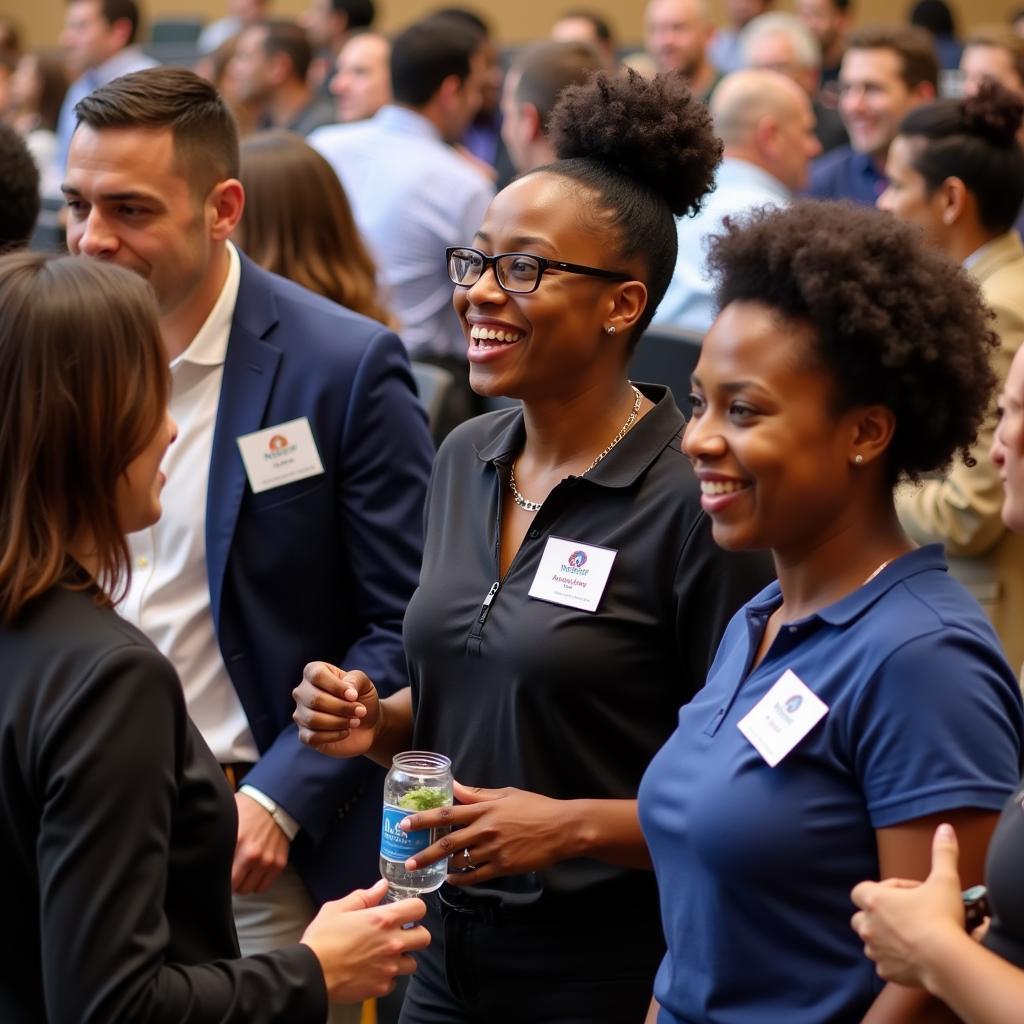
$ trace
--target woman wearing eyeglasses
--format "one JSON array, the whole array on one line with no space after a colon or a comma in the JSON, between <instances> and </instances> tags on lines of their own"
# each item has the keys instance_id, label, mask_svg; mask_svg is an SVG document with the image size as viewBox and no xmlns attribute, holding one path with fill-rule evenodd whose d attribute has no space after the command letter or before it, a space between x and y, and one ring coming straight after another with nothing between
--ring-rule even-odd
<instances>
[{"instance_id":1,"label":"woman wearing eyeglasses","mask_svg":"<svg viewBox=\"0 0 1024 1024\"><path fill-rule=\"evenodd\" d=\"M447 253L457 307L468 342L472 385L479 394L519 397L523 407L471 420L449 436L438 455L428 503L426 546L420 584L404 623L413 689L380 702L365 676L315 662L295 693L303 739L338 757L364 753L384 763L406 747L441 751L452 758L460 807L410 814L410 831L445 825L458 829L414 857L416 868L449 856L449 877L427 921L439 953L423 958L403 1009L402 1024L464 1021L611 1024L643 1019L662 945L655 888L636 815L635 795L643 769L672 728L677 710L701 685L728 615L769 578L768 564L756 555L726 555L713 544L691 469L679 449L684 420L665 388L630 383L626 370L630 354L671 278L676 254L675 215L693 210L710 186L720 151L706 112L677 78L598 77L565 93L551 121L560 161L520 178L495 198L475 239Z\"/></svg>"}]
</instances>

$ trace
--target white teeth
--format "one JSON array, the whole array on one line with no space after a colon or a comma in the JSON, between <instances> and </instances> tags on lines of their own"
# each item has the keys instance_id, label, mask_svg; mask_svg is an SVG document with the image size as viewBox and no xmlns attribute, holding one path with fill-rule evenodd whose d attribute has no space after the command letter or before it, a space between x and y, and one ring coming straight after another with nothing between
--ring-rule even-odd
<instances>
[{"instance_id":1,"label":"white teeth","mask_svg":"<svg viewBox=\"0 0 1024 1024\"><path fill-rule=\"evenodd\" d=\"M737 481L702 481L700 486L702 494L717 495L732 493L743 489L748 486L745 482Z\"/></svg>"},{"instance_id":2,"label":"white teeth","mask_svg":"<svg viewBox=\"0 0 1024 1024\"><path fill-rule=\"evenodd\" d=\"M487 341L494 341L505 344L513 343L519 340L522 336L521 332L517 332L474 325L471 329L470 335L471 339L478 342Z\"/></svg>"}]
</instances>

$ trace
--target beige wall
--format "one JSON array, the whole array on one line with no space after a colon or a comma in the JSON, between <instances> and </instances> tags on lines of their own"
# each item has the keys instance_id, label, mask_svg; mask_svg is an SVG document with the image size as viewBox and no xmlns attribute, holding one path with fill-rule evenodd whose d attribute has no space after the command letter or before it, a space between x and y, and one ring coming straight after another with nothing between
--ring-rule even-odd
<instances>
[{"instance_id":1,"label":"beige wall","mask_svg":"<svg viewBox=\"0 0 1024 1024\"><path fill-rule=\"evenodd\" d=\"M491 19L501 43L517 43L546 34L557 12L570 7L584 6L606 14L624 42L640 39L643 0L536 0L516 0L512 3L483 0L468 0L467 6L475 7ZM64 0L0 0L0 13L14 17L24 28L32 46L45 46L54 43L60 28ZM224 10L227 0L140 0L144 15L150 19L158 15L198 14L211 20ZM400 26L433 8L452 5L449 0L378 0L382 27L388 29ZM963 0L954 6L962 23L967 27L1003 20L1010 9L1024 0ZM913 0L854 0L859 9L859 22L899 20L903 12L912 5ZM305 6L305 0L276 0L275 10L285 15L297 13ZM710 0L713 8L720 12L725 9L722 0ZM790 4L783 2L779 6L786 9Z\"/></svg>"}]
</instances>

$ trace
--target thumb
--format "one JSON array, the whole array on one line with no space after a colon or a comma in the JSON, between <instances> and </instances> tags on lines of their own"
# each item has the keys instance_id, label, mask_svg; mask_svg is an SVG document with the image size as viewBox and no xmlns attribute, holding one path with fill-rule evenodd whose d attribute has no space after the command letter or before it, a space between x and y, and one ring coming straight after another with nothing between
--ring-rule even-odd
<instances>
[{"instance_id":1,"label":"thumb","mask_svg":"<svg viewBox=\"0 0 1024 1024\"><path fill-rule=\"evenodd\" d=\"M461 804L469 804L499 799L505 795L505 790L488 789L477 787L468 787L455 780L453 784L453 793L456 800Z\"/></svg>"},{"instance_id":2,"label":"thumb","mask_svg":"<svg viewBox=\"0 0 1024 1024\"><path fill-rule=\"evenodd\" d=\"M943 823L939 825L934 834L932 846L932 866L930 876L938 875L955 877L959 886L958 860L959 850L955 831L951 825Z\"/></svg>"},{"instance_id":3,"label":"thumb","mask_svg":"<svg viewBox=\"0 0 1024 1024\"><path fill-rule=\"evenodd\" d=\"M386 895L388 883L382 878L369 889L355 890L335 902L338 909L346 911L355 911L365 909L379 905Z\"/></svg>"}]
</instances>

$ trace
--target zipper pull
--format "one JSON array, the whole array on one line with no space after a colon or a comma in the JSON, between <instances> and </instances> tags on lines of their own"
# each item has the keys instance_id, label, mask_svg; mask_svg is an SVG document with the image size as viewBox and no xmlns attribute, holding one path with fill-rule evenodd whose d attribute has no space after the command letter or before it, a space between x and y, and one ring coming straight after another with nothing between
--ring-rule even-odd
<instances>
[{"instance_id":1,"label":"zipper pull","mask_svg":"<svg viewBox=\"0 0 1024 1024\"><path fill-rule=\"evenodd\" d=\"M499 589L500 582L494 582L484 600L478 619L478 626L483 624L489 612L489 609Z\"/></svg>"}]
</instances>

